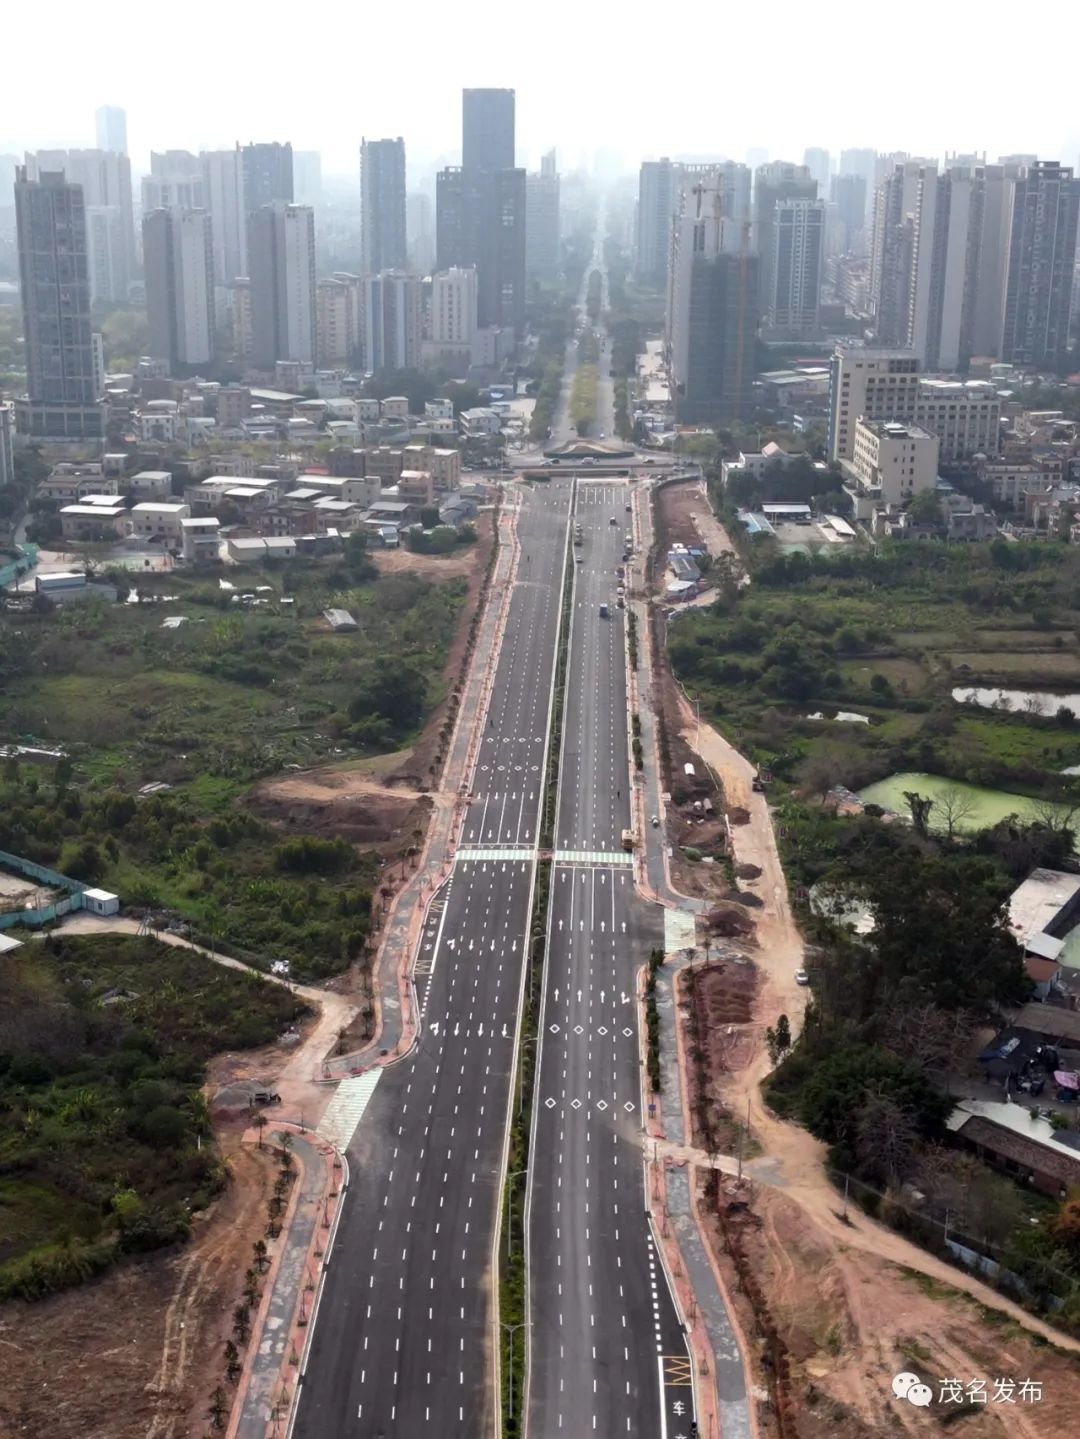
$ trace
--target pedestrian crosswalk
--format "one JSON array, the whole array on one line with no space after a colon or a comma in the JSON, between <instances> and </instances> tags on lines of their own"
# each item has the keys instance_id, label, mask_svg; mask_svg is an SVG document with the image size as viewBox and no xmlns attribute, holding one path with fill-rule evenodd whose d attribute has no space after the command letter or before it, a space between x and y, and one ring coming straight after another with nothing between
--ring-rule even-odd
<instances>
[{"instance_id":1,"label":"pedestrian crosswalk","mask_svg":"<svg viewBox=\"0 0 1080 1439\"><path fill-rule=\"evenodd\" d=\"M556 850L553 857L557 864L577 864L599 866L631 866L633 862L633 855L627 851L617 850L578 851L574 850Z\"/></svg>"},{"instance_id":2,"label":"pedestrian crosswalk","mask_svg":"<svg viewBox=\"0 0 1080 1439\"><path fill-rule=\"evenodd\" d=\"M318 1135L341 1151L347 1147L361 1120L382 1072L380 1068L372 1068L357 1076L352 1076L341 1081L326 1110L317 1128Z\"/></svg>"}]
</instances>

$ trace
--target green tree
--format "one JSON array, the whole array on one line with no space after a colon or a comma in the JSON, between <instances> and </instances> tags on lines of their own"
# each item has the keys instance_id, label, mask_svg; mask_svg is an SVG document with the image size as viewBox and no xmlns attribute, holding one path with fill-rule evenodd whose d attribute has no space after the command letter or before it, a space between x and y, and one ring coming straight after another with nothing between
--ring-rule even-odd
<instances>
[{"instance_id":1,"label":"green tree","mask_svg":"<svg viewBox=\"0 0 1080 1439\"><path fill-rule=\"evenodd\" d=\"M942 523L942 511L940 502L935 489L929 488L917 492L913 497L908 506L908 513L917 524L936 525Z\"/></svg>"}]
</instances>

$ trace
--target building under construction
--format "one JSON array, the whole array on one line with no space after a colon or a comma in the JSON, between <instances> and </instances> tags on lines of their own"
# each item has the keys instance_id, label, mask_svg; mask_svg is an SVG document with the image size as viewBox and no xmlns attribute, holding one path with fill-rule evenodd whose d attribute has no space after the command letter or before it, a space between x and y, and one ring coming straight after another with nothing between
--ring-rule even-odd
<instances>
[{"instance_id":1,"label":"building under construction","mask_svg":"<svg viewBox=\"0 0 1080 1439\"><path fill-rule=\"evenodd\" d=\"M669 367L676 422L683 424L715 424L743 418L751 411L756 338L759 324L759 256L751 249L749 223L724 215L724 189L719 175L700 182L684 195L672 228L667 329Z\"/></svg>"}]
</instances>

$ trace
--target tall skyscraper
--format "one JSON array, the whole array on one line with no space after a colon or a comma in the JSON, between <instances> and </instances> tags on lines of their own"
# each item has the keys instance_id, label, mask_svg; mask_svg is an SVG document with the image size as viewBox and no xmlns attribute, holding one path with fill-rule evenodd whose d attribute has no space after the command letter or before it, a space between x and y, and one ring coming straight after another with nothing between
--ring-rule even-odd
<instances>
[{"instance_id":1,"label":"tall skyscraper","mask_svg":"<svg viewBox=\"0 0 1080 1439\"><path fill-rule=\"evenodd\" d=\"M1035 161L1015 183L1001 359L1021 365L1056 367L1066 360L1073 270L1076 257L1080 187L1072 169L1053 161Z\"/></svg>"},{"instance_id":2,"label":"tall skyscraper","mask_svg":"<svg viewBox=\"0 0 1080 1439\"><path fill-rule=\"evenodd\" d=\"M440 270L456 266L477 268L479 291L479 318L481 327L511 328L519 335L524 327L526 203L526 172L514 166L514 92L509 90L466 90L463 99L463 166L441 171L437 177L437 263Z\"/></svg>"},{"instance_id":3,"label":"tall skyscraper","mask_svg":"<svg viewBox=\"0 0 1080 1439\"><path fill-rule=\"evenodd\" d=\"M127 155L127 146L126 111L122 108L113 106L101 106L96 111L96 143L98 149Z\"/></svg>"},{"instance_id":4,"label":"tall skyscraper","mask_svg":"<svg viewBox=\"0 0 1080 1439\"><path fill-rule=\"evenodd\" d=\"M133 204L130 161L122 151L91 150L41 151L26 156L27 175L32 179L44 172L57 173L62 171L69 183L81 185L86 211L106 209L116 212L96 227L101 249L106 235L113 237L110 243L117 252L106 261L96 262L91 277L91 299L111 303L126 303L129 283L135 275L136 259ZM108 276L107 289L98 292L97 285L100 276Z\"/></svg>"},{"instance_id":5,"label":"tall skyscraper","mask_svg":"<svg viewBox=\"0 0 1080 1439\"><path fill-rule=\"evenodd\" d=\"M515 92L511 89L464 89L462 106L463 126L462 168L469 170L495 171L514 168L515 162Z\"/></svg>"},{"instance_id":6,"label":"tall skyscraper","mask_svg":"<svg viewBox=\"0 0 1080 1439\"><path fill-rule=\"evenodd\" d=\"M828 151L819 147L807 147L804 151L804 163L818 187L819 196L824 196L828 194L831 177L831 158Z\"/></svg>"},{"instance_id":7,"label":"tall skyscraper","mask_svg":"<svg viewBox=\"0 0 1080 1439\"><path fill-rule=\"evenodd\" d=\"M322 201L322 177L321 154L317 151L293 151L293 183L295 203L317 207Z\"/></svg>"},{"instance_id":8,"label":"tall skyscraper","mask_svg":"<svg viewBox=\"0 0 1080 1439\"><path fill-rule=\"evenodd\" d=\"M206 210L173 208L155 210L144 217L142 227L147 309L150 337L150 353L154 358L167 359L173 369L210 364L215 354L215 312L213 250L210 214Z\"/></svg>"},{"instance_id":9,"label":"tall skyscraper","mask_svg":"<svg viewBox=\"0 0 1080 1439\"><path fill-rule=\"evenodd\" d=\"M435 234L434 207L432 198L427 192L418 191L406 194L406 211L408 266L413 272L423 275L431 273L435 264Z\"/></svg>"},{"instance_id":10,"label":"tall skyscraper","mask_svg":"<svg viewBox=\"0 0 1080 1439\"><path fill-rule=\"evenodd\" d=\"M418 277L403 273L385 272L364 277L364 302L363 313L365 366L371 371L394 370L416 367L419 361L422 335L422 283Z\"/></svg>"},{"instance_id":11,"label":"tall skyscraper","mask_svg":"<svg viewBox=\"0 0 1080 1439\"><path fill-rule=\"evenodd\" d=\"M439 345L471 346L478 326L478 289L475 269L454 268L444 272L438 272L432 276L430 311L432 340Z\"/></svg>"},{"instance_id":12,"label":"tall skyscraper","mask_svg":"<svg viewBox=\"0 0 1080 1439\"><path fill-rule=\"evenodd\" d=\"M293 156L291 143L266 142L249 144L241 147L244 199L247 215L251 214L262 206L276 202L291 204L294 200Z\"/></svg>"},{"instance_id":13,"label":"tall skyscraper","mask_svg":"<svg viewBox=\"0 0 1080 1439\"><path fill-rule=\"evenodd\" d=\"M929 312L930 276L937 194L937 168L935 163L909 159L895 163L879 185L875 200L870 289L877 342L884 347L901 346L916 350L919 360L924 358Z\"/></svg>"},{"instance_id":14,"label":"tall skyscraper","mask_svg":"<svg viewBox=\"0 0 1080 1439\"><path fill-rule=\"evenodd\" d=\"M817 185L807 167L778 161L762 165L755 171L753 199L753 245L760 258L760 295L766 303L773 290L773 265L775 250L773 228L775 208L779 202L789 200L817 200Z\"/></svg>"},{"instance_id":15,"label":"tall skyscraper","mask_svg":"<svg viewBox=\"0 0 1080 1439\"><path fill-rule=\"evenodd\" d=\"M527 280L551 280L558 274L560 222L559 214L560 180L556 172L529 173L526 182L526 244L525 267Z\"/></svg>"},{"instance_id":16,"label":"tall skyscraper","mask_svg":"<svg viewBox=\"0 0 1080 1439\"><path fill-rule=\"evenodd\" d=\"M828 452L830 461L853 460L856 424L859 419L909 421L914 418L919 389L919 361L910 350L888 350L838 346L831 361L830 370Z\"/></svg>"},{"instance_id":17,"label":"tall skyscraper","mask_svg":"<svg viewBox=\"0 0 1080 1439\"><path fill-rule=\"evenodd\" d=\"M872 207L877 178L876 174L877 150L870 148L856 148L842 149L839 159L838 175L857 175L862 177L865 183L866 209L864 216L864 224L872 222Z\"/></svg>"},{"instance_id":18,"label":"tall skyscraper","mask_svg":"<svg viewBox=\"0 0 1080 1439\"><path fill-rule=\"evenodd\" d=\"M362 267L365 273L375 274L385 270L404 270L408 262L406 184L406 162L404 139L362 140L360 156Z\"/></svg>"},{"instance_id":19,"label":"tall skyscraper","mask_svg":"<svg viewBox=\"0 0 1080 1439\"><path fill-rule=\"evenodd\" d=\"M826 208L823 200L781 200L774 208L772 221L773 251L769 268L771 287L765 298L764 310L769 327L779 333L795 338L810 338L818 329L821 279L823 263Z\"/></svg>"},{"instance_id":20,"label":"tall skyscraper","mask_svg":"<svg viewBox=\"0 0 1080 1439\"><path fill-rule=\"evenodd\" d=\"M666 156L659 160L642 162L639 173L637 217L636 272L639 283L657 288L664 285L667 279L671 229L674 212L675 180L678 167Z\"/></svg>"},{"instance_id":21,"label":"tall skyscraper","mask_svg":"<svg viewBox=\"0 0 1080 1439\"><path fill-rule=\"evenodd\" d=\"M211 215L214 255L215 284L220 287L231 285L236 279L247 275L247 209L244 193L242 153L238 147L230 150L200 152L205 204Z\"/></svg>"},{"instance_id":22,"label":"tall skyscraper","mask_svg":"<svg viewBox=\"0 0 1080 1439\"><path fill-rule=\"evenodd\" d=\"M31 179L28 165L17 169L15 192L20 277L27 364L27 395L16 402L18 432L36 439L74 440L97 439L104 436L104 407L99 397L91 325L85 206L82 186L68 181L63 172L43 172Z\"/></svg>"},{"instance_id":23,"label":"tall skyscraper","mask_svg":"<svg viewBox=\"0 0 1080 1439\"><path fill-rule=\"evenodd\" d=\"M830 201L835 205L841 230L840 247L841 253L851 252L861 243L859 238L865 227L867 188L865 177L852 173L840 173L832 178L830 186Z\"/></svg>"},{"instance_id":24,"label":"tall skyscraper","mask_svg":"<svg viewBox=\"0 0 1080 1439\"><path fill-rule=\"evenodd\" d=\"M1003 333L1015 186L1024 171L1023 165L1000 163L981 167L981 188L977 195L979 243L975 269L975 293L972 311L971 356L1000 357Z\"/></svg>"},{"instance_id":25,"label":"tall skyscraper","mask_svg":"<svg viewBox=\"0 0 1080 1439\"><path fill-rule=\"evenodd\" d=\"M747 227L723 216L723 188L716 180L699 182L681 196L681 212L672 230L671 283L668 322L668 343L676 420L687 423L714 423L740 418L751 409L755 346L758 326L758 257L747 248Z\"/></svg>"},{"instance_id":26,"label":"tall skyscraper","mask_svg":"<svg viewBox=\"0 0 1080 1439\"><path fill-rule=\"evenodd\" d=\"M128 271L123 212L119 206L103 205L86 205L88 268L92 304L126 304L128 299Z\"/></svg>"},{"instance_id":27,"label":"tall skyscraper","mask_svg":"<svg viewBox=\"0 0 1080 1439\"><path fill-rule=\"evenodd\" d=\"M278 201L259 208L248 216L248 244L250 267L253 366L270 371L279 360L314 364L317 350L317 317L315 267L314 210Z\"/></svg>"},{"instance_id":28,"label":"tall skyscraper","mask_svg":"<svg viewBox=\"0 0 1080 1439\"><path fill-rule=\"evenodd\" d=\"M558 173L556 148L552 149L544 153L541 158L541 168L540 173L545 176L556 176Z\"/></svg>"}]
</instances>

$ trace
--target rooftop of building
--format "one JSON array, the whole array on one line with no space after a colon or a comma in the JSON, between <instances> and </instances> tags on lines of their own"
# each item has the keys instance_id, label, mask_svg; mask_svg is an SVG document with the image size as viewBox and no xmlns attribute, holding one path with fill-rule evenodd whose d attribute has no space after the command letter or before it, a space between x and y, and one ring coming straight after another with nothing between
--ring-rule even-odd
<instances>
[{"instance_id":1,"label":"rooftop of building","mask_svg":"<svg viewBox=\"0 0 1080 1439\"><path fill-rule=\"evenodd\" d=\"M896 440L904 439L921 440L929 440L935 438L928 431L917 425L896 420L871 420L861 416L857 422L857 426L866 430L883 439Z\"/></svg>"},{"instance_id":2,"label":"rooftop of building","mask_svg":"<svg viewBox=\"0 0 1080 1439\"><path fill-rule=\"evenodd\" d=\"M1080 875L1040 867L1036 869L1013 891L1009 901L1009 925L1022 941L1031 936L1047 931L1067 905L1074 900L1080 890Z\"/></svg>"},{"instance_id":3,"label":"rooftop of building","mask_svg":"<svg viewBox=\"0 0 1080 1439\"><path fill-rule=\"evenodd\" d=\"M175 515L187 510L187 506L181 502L153 501L144 501L136 504L133 508L133 513L152 514L171 514Z\"/></svg>"}]
</instances>

